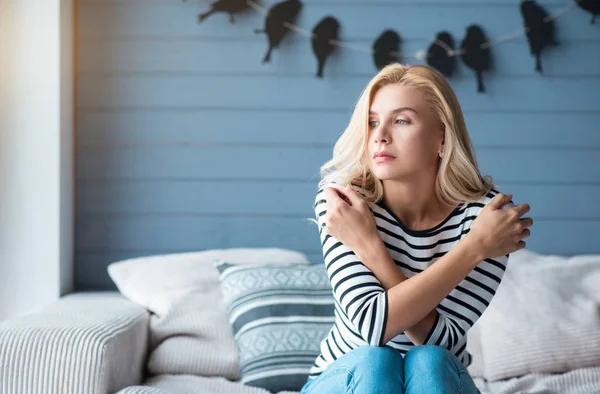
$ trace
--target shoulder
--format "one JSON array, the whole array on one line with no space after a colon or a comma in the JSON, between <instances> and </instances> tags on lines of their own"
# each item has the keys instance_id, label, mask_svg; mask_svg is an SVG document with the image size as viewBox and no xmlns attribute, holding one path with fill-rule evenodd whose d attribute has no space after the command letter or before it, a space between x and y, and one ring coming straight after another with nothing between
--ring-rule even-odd
<instances>
[{"instance_id":1,"label":"shoulder","mask_svg":"<svg viewBox=\"0 0 600 394\"><path fill-rule=\"evenodd\" d=\"M324 190L324 188L319 188L315 196L313 208L314 207L315 210L320 210L318 211L325 209L326 203L326 196Z\"/></svg>"},{"instance_id":2,"label":"shoulder","mask_svg":"<svg viewBox=\"0 0 600 394\"><path fill-rule=\"evenodd\" d=\"M492 188L490 191L478 199L478 200L466 203L466 208L472 212L479 212L494 199L495 196L501 193L498 188Z\"/></svg>"},{"instance_id":3,"label":"shoulder","mask_svg":"<svg viewBox=\"0 0 600 394\"><path fill-rule=\"evenodd\" d=\"M464 216L469 218L474 219L480 214L484 207L488 205L494 198L497 195L502 192L498 188L494 187L487 193L475 201L472 201L464 204L463 213L464 211Z\"/></svg>"},{"instance_id":4,"label":"shoulder","mask_svg":"<svg viewBox=\"0 0 600 394\"><path fill-rule=\"evenodd\" d=\"M323 188L319 188L316 194L313 207L317 221L320 226L324 226L323 225L327 211L326 210L327 205L326 202L326 196Z\"/></svg>"}]
</instances>

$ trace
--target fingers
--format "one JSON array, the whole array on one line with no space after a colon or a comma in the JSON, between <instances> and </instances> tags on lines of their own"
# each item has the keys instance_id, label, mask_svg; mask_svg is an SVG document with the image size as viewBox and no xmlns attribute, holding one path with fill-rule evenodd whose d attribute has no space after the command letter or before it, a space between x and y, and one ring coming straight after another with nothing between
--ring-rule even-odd
<instances>
[{"instance_id":1,"label":"fingers","mask_svg":"<svg viewBox=\"0 0 600 394\"><path fill-rule=\"evenodd\" d=\"M326 196L327 206L327 211L329 216L334 215L338 212L344 211L352 205L348 197L336 189L332 187L327 187L323 190Z\"/></svg>"},{"instance_id":2,"label":"fingers","mask_svg":"<svg viewBox=\"0 0 600 394\"><path fill-rule=\"evenodd\" d=\"M533 224L533 220L530 218L521 218L520 221L522 228L528 228L532 226Z\"/></svg>"},{"instance_id":3,"label":"fingers","mask_svg":"<svg viewBox=\"0 0 600 394\"><path fill-rule=\"evenodd\" d=\"M333 184L333 183L326 186L325 189L331 188L335 189L344 195L347 199L350 205L356 206L360 204L364 201L351 187L339 184Z\"/></svg>"},{"instance_id":4,"label":"fingers","mask_svg":"<svg viewBox=\"0 0 600 394\"><path fill-rule=\"evenodd\" d=\"M530 218L523 218L518 220L520 221L514 226L512 235L512 239L516 242L524 238L529 237L531 232L528 228L533 225L533 220Z\"/></svg>"},{"instance_id":5,"label":"fingers","mask_svg":"<svg viewBox=\"0 0 600 394\"><path fill-rule=\"evenodd\" d=\"M510 209L516 210L514 211L518 212L519 216L520 217L530 211L530 207L529 204L520 204Z\"/></svg>"},{"instance_id":6,"label":"fingers","mask_svg":"<svg viewBox=\"0 0 600 394\"><path fill-rule=\"evenodd\" d=\"M326 201L329 203L333 203L338 201L342 199L341 198L339 194L332 188L327 187L323 189L326 196Z\"/></svg>"},{"instance_id":7,"label":"fingers","mask_svg":"<svg viewBox=\"0 0 600 394\"><path fill-rule=\"evenodd\" d=\"M516 235L511 237L510 238L515 248L514 251L524 248L527 244L522 240L528 238L531 234L530 230L526 228L525 228Z\"/></svg>"},{"instance_id":8,"label":"fingers","mask_svg":"<svg viewBox=\"0 0 600 394\"><path fill-rule=\"evenodd\" d=\"M498 193L488 204L488 206L490 206L495 209L499 209L505 204L509 203L512 198L512 194L508 194Z\"/></svg>"},{"instance_id":9,"label":"fingers","mask_svg":"<svg viewBox=\"0 0 600 394\"><path fill-rule=\"evenodd\" d=\"M531 233L529 229L523 229L514 240L516 242L522 241L521 240L529 237Z\"/></svg>"}]
</instances>

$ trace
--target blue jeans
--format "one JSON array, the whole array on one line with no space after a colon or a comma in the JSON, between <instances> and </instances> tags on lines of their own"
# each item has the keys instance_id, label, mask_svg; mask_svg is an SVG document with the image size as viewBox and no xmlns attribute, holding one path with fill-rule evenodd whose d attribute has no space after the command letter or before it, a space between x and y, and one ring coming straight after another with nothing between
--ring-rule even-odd
<instances>
[{"instance_id":1,"label":"blue jeans","mask_svg":"<svg viewBox=\"0 0 600 394\"><path fill-rule=\"evenodd\" d=\"M361 346L345 354L333 363L320 375L307 381L301 390L301 394L315 394L324 393L328 394L347 393L359 394L376 393L386 394L390 393L433 394L459 393L470 394L480 394L467 370L457 358L445 348L432 345L423 345L411 348L404 357L397 351L388 347Z\"/></svg>"}]
</instances>

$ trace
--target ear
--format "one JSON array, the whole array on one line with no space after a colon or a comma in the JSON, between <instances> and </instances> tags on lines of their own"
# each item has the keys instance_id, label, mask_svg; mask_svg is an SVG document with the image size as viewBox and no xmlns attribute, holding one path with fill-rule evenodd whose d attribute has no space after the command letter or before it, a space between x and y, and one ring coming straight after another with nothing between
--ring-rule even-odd
<instances>
[{"instance_id":1,"label":"ear","mask_svg":"<svg viewBox=\"0 0 600 394\"><path fill-rule=\"evenodd\" d=\"M440 127L438 128L440 137L440 143L438 147L438 151L442 151L444 150L445 136L445 126L444 124L440 122Z\"/></svg>"}]
</instances>

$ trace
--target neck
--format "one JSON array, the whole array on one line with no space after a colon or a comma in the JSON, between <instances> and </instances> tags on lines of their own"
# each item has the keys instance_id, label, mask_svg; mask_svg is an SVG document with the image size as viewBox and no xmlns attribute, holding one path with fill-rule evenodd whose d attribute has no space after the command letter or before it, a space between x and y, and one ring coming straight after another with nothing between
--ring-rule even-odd
<instances>
[{"instance_id":1,"label":"neck","mask_svg":"<svg viewBox=\"0 0 600 394\"><path fill-rule=\"evenodd\" d=\"M430 228L436 225L441 221L446 218L455 207L443 204L437 197L435 191L435 176L433 180L426 177L420 177L419 180L407 182L408 181L389 180L383 181L383 201L388 208L393 212L404 225L414 230L420 230Z\"/></svg>"}]
</instances>

